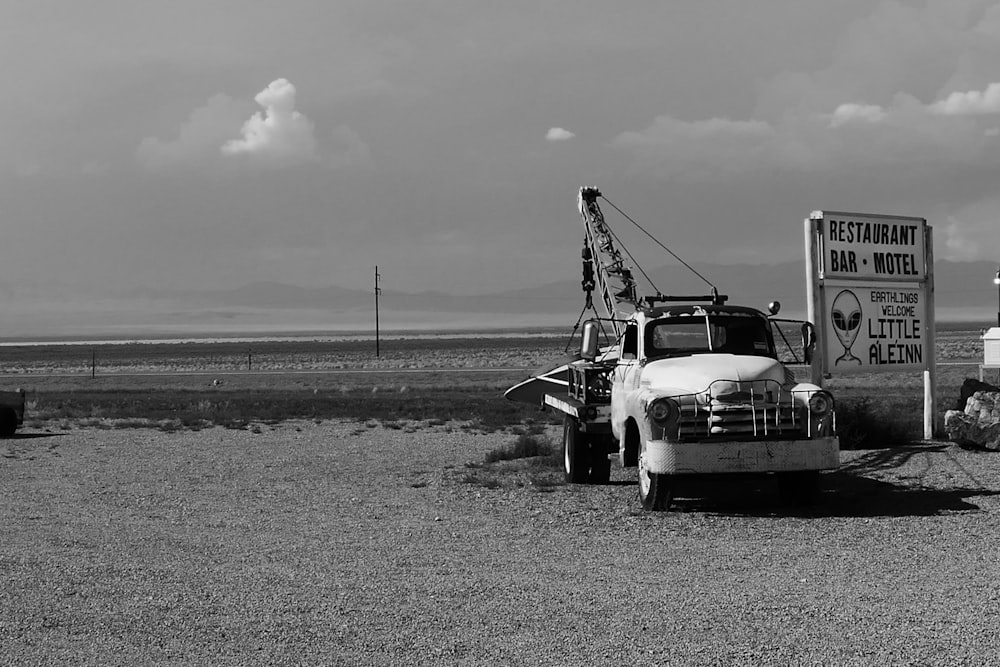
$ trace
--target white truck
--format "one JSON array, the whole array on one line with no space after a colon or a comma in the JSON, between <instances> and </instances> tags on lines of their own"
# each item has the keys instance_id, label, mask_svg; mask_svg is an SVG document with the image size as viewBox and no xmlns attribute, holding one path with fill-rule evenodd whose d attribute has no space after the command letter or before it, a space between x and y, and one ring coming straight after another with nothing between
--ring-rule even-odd
<instances>
[{"instance_id":1,"label":"white truck","mask_svg":"<svg viewBox=\"0 0 1000 667\"><path fill-rule=\"evenodd\" d=\"M25 392L19 389L14 391L0 391L0 437L9 437L15 434L18 427L23 424L23 420L25 404Z\"/></svg>"},{"instance_id":2,"label":"white truck","mask_svg":"<svg viewBox=\"0 0 1000 667\"><path fill-rule=\"evenodd\" d=\"M795 324L801 333L802 356L791 360L805 364L817 342L811 324L774 318L779 306L773 303L767 314L753 308L729 305L713 286L712 295L692 297L664 296L636 297L636 283L597 205L597 188L582 188L579 205L587 231L584 253L584 291L598 287L608 316L584 323L580 358L511 388L506 395L513 400L541 401L545 407L565 413L563 445L566 480L575 483L605 483L610 477L610 457L616 456L623 467L638 467L639 500L646 510L666 511L679 481L705 475L745 473L776 475L782 494L795 503L814 500L820 489L819 471L839 466L833 396L815 384L796 381L794 373L780 361L775 333L783 351L794 354L781 325ZM598 350L598 336L602 321L608 322L615 333L613 344ZM624 303L626 315L618 313Z\"/></svg>"}]
</instances>

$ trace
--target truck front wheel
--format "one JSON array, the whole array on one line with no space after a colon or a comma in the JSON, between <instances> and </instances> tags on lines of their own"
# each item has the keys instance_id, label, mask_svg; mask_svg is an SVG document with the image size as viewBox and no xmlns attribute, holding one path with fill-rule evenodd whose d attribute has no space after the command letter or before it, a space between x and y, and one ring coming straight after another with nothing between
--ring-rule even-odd
<instances>
[{"instance_id":1,"label":"truck front wheel","mask_svg":"<svg viewBox=\"0 0 1000 667\"><path fill-rule=\"evenodd\" d=\"M671 475L651 473L647 470L643 457L640 456L638 463L639 469L638 480L640 501L643 509L651 511L667 511L671 503L673 494L673 481Z\"/></svg>"}]
</instances>

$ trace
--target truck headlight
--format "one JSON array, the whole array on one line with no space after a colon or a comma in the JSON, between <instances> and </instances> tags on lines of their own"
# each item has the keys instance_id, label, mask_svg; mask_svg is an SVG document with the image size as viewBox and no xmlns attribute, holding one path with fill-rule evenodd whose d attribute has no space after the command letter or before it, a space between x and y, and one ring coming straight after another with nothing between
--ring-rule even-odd
<instances>
[{"instance_id":1,"label":"truck headlight","mask_svg":"<svg viewBox=\"0 0 1000 667\"><path fill-rule=\"evenodd\" d=\"M661 426L667 423L675 420L679 413L678 405L672 400L668 398L662 398L654 401L650 404L647 410L647 414L651 420Z\"/></svg>"},{"instance_id":2,"label":"truck headlight","mask_svg":"<svg viewBox=\"0 0 1000 667\"><path fill-rule=\"evenodd\" d=\"M810 412L817 417L821 417L830 413L833 409L833 399L831 395L825 392L817 392L811 395L808 402Z\"/></svg>"}]
</instances>

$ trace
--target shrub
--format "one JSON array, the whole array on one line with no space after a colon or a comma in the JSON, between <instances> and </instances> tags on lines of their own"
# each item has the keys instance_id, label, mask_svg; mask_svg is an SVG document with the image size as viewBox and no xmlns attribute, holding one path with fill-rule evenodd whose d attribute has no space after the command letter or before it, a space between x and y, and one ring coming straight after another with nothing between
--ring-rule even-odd
<instances>
[{"instance_id":1,"label":"shrub","mask_svg":"<svg viewBox=\"0 0 1000 667\"><path fill-rule=\"evenodd\" d=\"M485 459L488 464L500 461L540 457L546 460L553 459L558 463L558 454L553 446L546 438L531 433L521 433L511 445L495 449L488 452Z\"/></svg>"},{"instance_id":2,"label":"shrub","mask_svg":"<svg viewBox=\"0 0 1000 667\"><path fill-rule=\"evenodd\" d=\"M324 420L329 419L352 419L371 428L382 423L397 429L419 422L450 428L453 421L469 432L496 432L527 423L524 433L533 434L543 430L545 423L556 423L548 414L539 416L537 407L516 403L503 399L496 388L479 386L410 388L406 393L380 391L374 394L363 388L341 390L335 397L310 389L243 389L228 385L207 390L171 387L143 388L54 388L33 394L29 418L31 425L45 421L95 419L127 420L136 425L142 420L155 429L162 420L179 420L181 428L200 428L211 424L233 428L245 428L250 422L275 423L290 419Z\"/></svg>"},{"instance_id":3,"label":"shrub","mask_svg":"<svg viewBox=\"0 0 1000 667\"><path fill-rule=\"evenodd\" d=\"M902 414L874 408L871 398L864 397L838 402L836 415L837 431L842 449L865 449L884 448L906 444L915 439L912 422L912 415ZM910 418L904 422L904 417Z\"/></svg>"}]
</instances>

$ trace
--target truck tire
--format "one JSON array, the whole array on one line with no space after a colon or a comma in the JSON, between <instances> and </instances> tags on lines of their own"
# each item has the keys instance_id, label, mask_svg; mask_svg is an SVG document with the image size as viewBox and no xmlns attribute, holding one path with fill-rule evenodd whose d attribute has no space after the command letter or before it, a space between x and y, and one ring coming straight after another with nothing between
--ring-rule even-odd
<instances>
[{"instance_id":1,"label":"truck tire","mask_svg":"<svg viewBox=\"0 0 1000 667\"><path fill-rule=\"evenodd\" d=\"M17 414L14 409L8 406L0 406L0 437L9 437L15 434L18 424Z\"/></svg>"},{"instance_id":2,"label":"truck tire","mask_svg":"<svg viewBox=\"0 0 1000 667\"><path fill-rule=\"evenodd\" d=\"M570 483L588 483L590 479L591 458L590 444L586 435L580 430L578 420L567 415L564 420L564 432L563 439L565 480Z\"/></svg>"},{"instance_id":3,"label":"truck tire","mask_svg":"<svg viewBox=\"0 0 1000 667\"><path fill-rule=\"evenodd\" d=\"M673 481L670 475L650 473L646 470L644 462L640 456L639 463L639 490L640 502L644 510L653 511L668 511L672 501L673 491Z\"/></svg>"},{"instance_id":4,"label":"truck tire","mask_svg":"<svg viewBox=\"0 0 1000 667\"><path fill-rule=\"evenodd\" d=\"M784 504L795 506L805 506L814 505L819 502L821 491L820 475L818 471L802 471L798 472L778 473L778 481L779 499Z\"/></svg>"}]
</instances>

